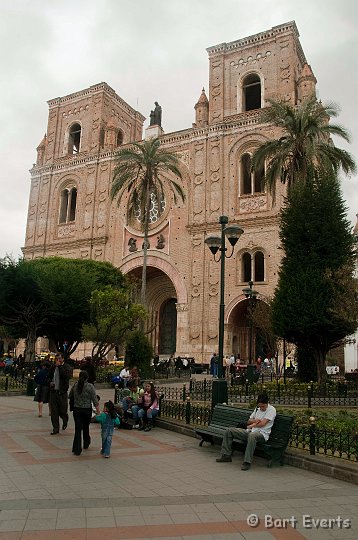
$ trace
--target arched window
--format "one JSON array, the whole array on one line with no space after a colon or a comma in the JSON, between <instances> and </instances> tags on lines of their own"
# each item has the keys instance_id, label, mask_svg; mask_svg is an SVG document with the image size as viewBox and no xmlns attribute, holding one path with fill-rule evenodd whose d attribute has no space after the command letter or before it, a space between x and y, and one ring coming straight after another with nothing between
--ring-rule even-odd
<instances>
[{"instance_id":1,"label":"arched window","mask_svg":"<svg viewBox=\"0 0 358 540\"><path fill-rule=\"evenodd\" d=\"M99 145L100 149L103 149L105 144L105 129L103 128L100 129Z\"/></svg>"},{"instance_id":2,"label":"arched window","mask_svg":"<svg viewBox=\"0 0 358 540\"><path fill-rule=\"evenodd\" d=\"M251 275L252 277L251 270L251 254L246 252L242 254L242 280L243 282L247 282L251 280Z\"/></svg>"},{"instance_id":3,"label":"arched window","mask_svg":"<svg viewBox=\"0 0 358 540\"><path fill-rule=\"evenodd\" d=\"M60 204L59 223L64 224L70 222L75 221L76 214L77 194L77 190L75 186L71 188L65 188L61 193L60 200Z\"/></svg>"},{"instance_id":4,"label":"arched window","mask_svg":"<svg viewBox=\"0 0 358 540\"><path fill-rule=\"evenodd\" d=\"M257 282L261 282L265 280L264 271L264 255L261 251L257 251L254 256L254 281Z\"/></svg>"},{"instance_id":5,"label":"arched window","mask_svg":"<svg viewBox=\"0 0 358 540\"><path fill-rule=\"evenodd\" d=\"M123 143L123 132L121 131L119 131L117 135L116 145L119 146L121 146Z\"/></svg>"},{"instance_id":6,"label":"arched window","mask_svg":"<svg viewBox=\"0 0 358 540\"><path fill-rule=\"evenodd\" d=\"M242 268L241 277L242 282L249 282L251 279L255 282L261 282L265 281L265 259L263 251L256 251L253 256L248 252L243 252L241 260L242 264Z\"/></svg>"},{"instance_id":7,"label":"arched window","mask_svg":"<svg viewBox=\"0 0 358 540\"><path fill-rule=\"evenodd\" d=\"M251 194L252 190L251 185L251 157L249 154L245 154L242 156L241 163L241 187L242 185L241 193L244 194Z\"/></svg>"},{"instance_id":8,"label":"arched window","mask_svg":"<svg viewBox=\"0 0 358 540\"><path fill-rule=\"evenodd\" d=\"M59 222L60 224L65 223L66 223L67 219L67 214L68 202L69 192L66 188L61 192L60 207L60 211Z\"/></svg>"},{"instance_id":9,"label":"arched window","mask_svg":"<svg viewBox=\"0 0 358 540\"><path fill-rule=\"evenodd\" d=\"M81 128L80 124L76 123L71 126L71 127L69 131L69 136L68 153L74 155L79 153L80 151L81 133Z\"/></svg>"},{"instance_id":10,"label":"arched window","mask_svg":"<svg viewBox=\"0 0 358 540\"><path fill-rule=\"evenodd\" d=\"M241 176L241 187L240 191L241 195L246 195L256 193L262 193L264 190L264 166L258 171L251 172L251 158L250 154L246 153L242 155L241 160L240 174Z\"/></svg>"},{"instance_id":11,"label":"arched window","mask_svg":"<svg viewBox=\"0 0 358 540\"><path fill-rule=\"evenodd\" d=\"M261 84L260 77L256 74L248 74L243 81L242 95L243 97L242 102L243 108L243 112L257 109L261 108Z\"/></svg>"},{"instance_id":12,"label":"arched window","mask_svg":"<svg viewBox=\"0 0 358 540\"><path fill-rule=\"evenodd\" d=\"M264 170L264 166L259 170L255 170L253 174L254 178L254 192L256 193L260 193L264 191L264 174L265 174Z\"/></svg>"}]
</instances>

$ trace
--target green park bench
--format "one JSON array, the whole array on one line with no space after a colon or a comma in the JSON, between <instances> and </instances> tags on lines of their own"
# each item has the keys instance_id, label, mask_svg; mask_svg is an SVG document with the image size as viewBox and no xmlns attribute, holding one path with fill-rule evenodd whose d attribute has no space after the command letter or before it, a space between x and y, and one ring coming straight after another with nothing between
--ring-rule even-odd
<instances>
[{"instance_id":1,"label":"green park bench","mask_svg":"<svg viewBox=\"0 0 358 540\"><path fill-rule=\"evenodd\" d=\"M212 418L210 424L206 427L199 427L194 431L201 437L200 446L205 442L221 444L226 428L233 427L246 427L246 425L252 410L244 409L221 404L217 404L214 408ZM255 452L268 458L268 467L271 467L274 462L278 462L283 466L284 453L288 445L294 417L277 413L268 442L262 443L258 443ZM242 450L245 446L238 441L234 441L233 448Z\"/></svg>"}]
</instances>

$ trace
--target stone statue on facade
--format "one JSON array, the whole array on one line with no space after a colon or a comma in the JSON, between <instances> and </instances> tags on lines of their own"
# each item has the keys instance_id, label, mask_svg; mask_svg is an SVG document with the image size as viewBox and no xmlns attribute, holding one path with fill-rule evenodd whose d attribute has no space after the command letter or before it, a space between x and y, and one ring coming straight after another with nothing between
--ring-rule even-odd
<instances>
[{"instance_id":1,"label":"stone statue on facade","mask_svg":"<svg viewBox=\"0 0 358 540\"><path fill-rule=\"evenodd\" d=\"M163 235L161 233L158 237L157 235L157 241L156 248L159 249L163 249L165 246L165 240Z\"/></svg>"},{"instance_id":2,"label":"stone statue on facade","mask_svg":"<svg viewBox=\"0 0 358 540\"><path fill-rule=\"evenodd\" d=\"M155 102L155 107L154 111L151 111L150 116L150 126L155 125L160 126L161 128L162 110L162 109L158 102Z\"/></svg>"},{"instance_id":3,"label":"stone statue on facade","mask_svg":"<svg viewBox=\"0 0 358 540\"><path fill-rule=\"evenodd\" d=\"M137 251L136 239L132 237L128 240L129 252L133 252Z\"/></svg>"}]
</instances>

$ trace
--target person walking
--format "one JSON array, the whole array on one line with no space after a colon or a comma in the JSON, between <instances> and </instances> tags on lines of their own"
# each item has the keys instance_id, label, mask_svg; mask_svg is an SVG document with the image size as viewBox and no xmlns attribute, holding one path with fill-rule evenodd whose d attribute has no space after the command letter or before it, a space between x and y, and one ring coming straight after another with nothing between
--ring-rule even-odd
<instances>
[{"instance_id":1,"label":"person walking","mask_svg":"<svg viewBox=\"0 0 358 540\"><path fill-rule=\"evenodd\" d=\"M55 358L55 365L51 366L49 371L50 391L50 397L49 404L50 402L51 420L53 428L51 435L55 435L59 433L59 419L61 418L63 422L62 429L65 430L68 424L68 394L69 382L72 374L72 370L69 364L65 363L62 354L58 353Z\"/></svg>"},{"instance_id":2,"label":"person walking","mask_svg":"<svg viewBox=\"0 0 358 540\"><path fill-rule=\"evenodd\" d=\"M92 416L92 403L96 409L97 414L100 414L99 404L93 384L88 382L88 373L84 370L80 372L78 381L71 389L69 394L70 404L73 399L73 415L75 427L75 431L72 448L73 453L78 456L82 453L82 435L83 437L83 448L87 450L90 445L91 439L89 432L89 427Z\"/></svg>"},{"instance_id":3,"label":"person walking","mask_svg":"<svg viewBox=\"0 0 358 540\"><path fill-rule=\"evenodd\" d=\"M114 427L119 425L120 421L115 409L114 405L112 401L109 401L104 404L104 408L102 413L96 416L96 421L100 423L101 425L102 444L101 453L105 458L109 458L111 449L112 439Z\"/></svg>"},{"instance_id":4,"label":"person walking","mask_svg":"<svg viewBox=\"0 0 358 540\"><path fill-rule=\"evenodd\" d=\"M49 369L50 365L48 362L44 362L41 367L39 371L35 374L34 380L37 386L34 399L38 404L38 417L42 417L43 408L43 404L49 403Z\"/></svg>"}]
</instances>

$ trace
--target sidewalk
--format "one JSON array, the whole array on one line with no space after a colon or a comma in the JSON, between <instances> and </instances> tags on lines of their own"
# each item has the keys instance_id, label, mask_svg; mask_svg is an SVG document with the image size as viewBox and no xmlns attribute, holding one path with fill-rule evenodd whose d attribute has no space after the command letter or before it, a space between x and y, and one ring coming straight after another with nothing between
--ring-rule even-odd
<instances>
[{"instance_id":1,"label":"sidewalk","mask_svg":"<svg viewBox=\"0 0 358 540\"><path fill-rule=\"evenodd\" d=\"M92 444L80 457L72 456L73 421L71 417L67 430L50 437L51 425L49 416L37 418L37 405L29 396L0 397L0 540L112 540L125 539L246 540L352 539L358 537L358 489L354 485L289 466L267 469L265 460L256 458L250 472L240 471L242 456L235 453L232 463L217 464L218 447L198 447L198 440L157 427L148 433L120 430L114 432L111 460L102 459L100 455L100 427L95 424L91 426ZM100 389L101 402L113 397L113 390ZM252 522L260 521L254 528L247 522L249 515ZM351 528L345 528L345 519L351 520ZM329 518L337 521L328 523Z\"/></svg>"}]
</instances>

